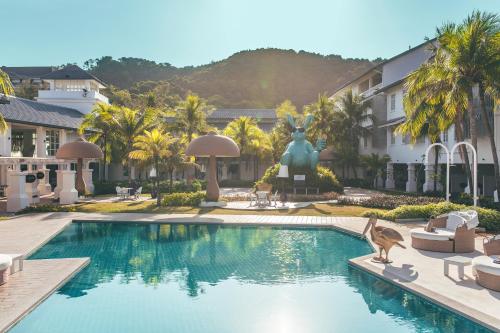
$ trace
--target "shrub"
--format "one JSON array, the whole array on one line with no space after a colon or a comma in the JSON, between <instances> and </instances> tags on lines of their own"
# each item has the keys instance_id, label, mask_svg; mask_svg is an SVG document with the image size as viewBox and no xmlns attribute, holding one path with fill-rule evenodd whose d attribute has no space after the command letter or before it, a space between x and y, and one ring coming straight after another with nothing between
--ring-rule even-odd
<instances>
[{"instance_id":1,"label":"shrub","mask_svg":"<svg viewBox=\"0 0 500 333\"><path fill-rule=\"evenodd\" d=\"M185 192L195 192L200 191L206 189L206 181L202 180L194 179L190 186L184 180L180 181L174 181L171 189L169 180L162 180L160 183L160 193ZM95 189L94 191L95 195L112 194L116 194L116 186L128 187L128 181L110 181L108 182L96 182L94 185ZM151 193L154 188L154 183L150 180L145 181L135 181L139 186L143 186L142 193Z\"/></svg>"},{"instance_id":2,"label":"shrub","mask_svg":"<svg viewBox=\"0 0 500 333\"><path fill-rule=\"evenodd\" d=\"M220 188L221 187L237 187L250 188L254 186L255 182L251 180L240 180L226 179L219 181Z\"/></svg>"},{"instance_id":3,"label":"shrub","mask_svg":"<svg viewBox=\"0 0 500 333\"><path fill-rule=\"evenodd\" d=\"M304 174L306 177L306 182L308 187L318 187L321 192L332 192L343 193L343 187L337 179L333 172L329 169L324 167L318 166L315 173L308 168L302 169L289 169L289 178L287 179L285 184L286 188L293 188L293 175L300 174ZM273 188L277 189L281 188L281 180L276 178L281 164L277 164L268 168L261 179L255 184L264 183L268 183L273 185Z\"/></svg>"},{"instance_id":4,"label":"shrub","mask_svg":"<svg viewBox=\"0 0 500 333\"><path fill-rule=\"evenodd\" d=\"M37 205L32 205L25 208L17 212L16 211L16 215L27 214L27 213L38 212L76 212L76 207L74 206L66 206L51 204L35 204Z\"/></svg>"},{"instance_id":5,"label":"shrub","mask_svg":"<svg viewBox=\"0 0 500 333\"><path fill-rule=\"evenodd\" d=\"M397 219L418 218L422 218L427 219L431 217L457 210L474 210L478 212L479 222L479 226L484 228L489 231L500 231L500 212L492 209L468 206L454 203L444 202L434 203L422 205L403 205L394 209L385 212L370 210L363 213L364 217L374 215L382 219L394 221Z\"/></svg>"},{"instance_id":6,"label":"shrub","mask_svg":"<svg viewBox=\"0 0 500 333\"><path fill-rule=\"evenodd\" d=\"M164 195L162 199L162 206L199 206L201 202L206 198L206 192L198 191L200 192L195 192L173 193Z\"/></svg>"},{"instance_id":7,"label":"shrub","mask_svg":"<svg viewBox=\"0 0 500 333\"><path fill-rule=\"evenodd\" d=\"M389 209L393 209L403 205L422 205L426 204L443 202L443 198L428 197L422 196L400 195L387 195L383 194L373 196L367 199L360 199L348 197L339 197L339 204L350 205L357 205L366 207L370 208Z\"/></svg>"}]
</instances>

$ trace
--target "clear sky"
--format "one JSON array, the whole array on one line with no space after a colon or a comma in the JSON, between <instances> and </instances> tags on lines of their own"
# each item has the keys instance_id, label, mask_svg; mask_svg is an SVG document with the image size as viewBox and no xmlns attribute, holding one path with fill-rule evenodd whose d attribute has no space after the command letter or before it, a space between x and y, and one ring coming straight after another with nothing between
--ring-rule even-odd
<instances>
[{"instance_id":1,"label":"clear sky","mask_svg":"<svg viewBox=\"0 0 500 333\"><path fill-rule=\"evenodd\" d=\"M447 21L460 21L475 8L500 13L500 0L256 0L28 0L0 0L0 20L3 32L0 38L0 65L13 66L58 65L73 62L81 64L88 59L108 55L117 58L124 56L139 57L172 64L176 66L198 65L225 58L238 51L266 47L302 50L324 54L339 54L345 57L360 57L365 58L390 57L422 42L425 36L434 37L435 27Z\"/></svg>"}]
</instances>

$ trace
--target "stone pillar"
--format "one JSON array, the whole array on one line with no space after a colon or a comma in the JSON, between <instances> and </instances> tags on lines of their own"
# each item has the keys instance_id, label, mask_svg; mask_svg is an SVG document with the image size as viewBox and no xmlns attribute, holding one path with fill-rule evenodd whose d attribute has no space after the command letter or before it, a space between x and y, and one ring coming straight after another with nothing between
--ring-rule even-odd
<instances>
[{"instance_id":1,"label":"stone pillar","mask_svg":"<svg viewBox=\"0 0 500 333\"><path fill-rule=\"evenodd\" d=\"M58 170L58 179L60 174L61 179L62 183L61 185L61 189L59 193L59 200L60 204L71 204L76 202L78 198L78 193L75 187L75 181L76 171L70 170Z\"/></svg>"},{"instance_id":2,"label":"stone pillar","mask_svg":"<svg viewBox=\"0 0 500 333\"><path fill-rule=\"evenodd\" d=\"M7 212L16 212L28 206L29 202L28 197L26 193L26 184L25 179L26 173L18 170L7 170L7 176L8 186L6 191L7 197Z\"/></svg>"},{"instance_id":3,"label":"stone pillar","mask_svg":"<svg viewBox=\"0 0 500 333\"><path fill-rule=\"evenodd\" d=\"M40 201L38 189L37 187L39 182L37 178L33 183L25 183L26 190L26 194L28 198L29 203L31 204L35 203L39 203ZM26 174L35 174L35 178L36 176L36 171L33 170L33 168L32 164L28 164L28 169Z\"/></svg>"},{"instance_id":4,"label":"stone pillar","mask_svg":"<svg viewBox=\"0 0 500 333\"><path fill-rule=\"evenodd\" d=\"M42 158L46 157L46 144L45 146L46 133L45 129L40 126L36 128L36 155L38 158Z\"/></svg>"},{"instance_id":5,"label":"stone pillar","mask_svg":"<svg viewBox=\"0 0 500 333\"><path fill-rule=\"evenodd\" d=\"M86 192L92 194L94 193L94 186L92 178L93 169L87 168L85 168L82 170L83 174L83 179L85 184Z\"/></svg>"},{"instance_id":6,"label":"stone pillar","mask_svg":"<svg viewBox=\"0 0 500 333\"><path fill-rule=\"evenodd\" d=\"M434 181L435 177L439 177L440 166L438 164L438 175L434 175L434 165L429 164L425 166L425 182L423 185L423 192L427 192L434 191ZM443 189L442 184L438 181L437 180L436 186L436 190L440 191Z\"/></svg>"},{"instance_id":7,"label":"stone pillar","mask_svg":"<svg viewBox=\"0 0 500 333\"><path fill-rule=\"evenodd\" d=\"M39 165L39 169L36 170L39 172L43 172L44 174L44 178L39 180L38 186L38 190L40 195L47 195L49 194L53 191L49 182L49 172L50 170L45 168L45 165Z\"/></svg>"},{"instance_id":8,"label":"stone pillar","mask_svg":"<svg viewBox=\"0 0 500 333\"><path fill-rule=\"evenodd\" d=\"M393 167L393 163L388 163L387 166L386 187L385 185L386 189L393 189L395 188L394 173Z\"/></svg>"},{"instance_id":9,"label":"stone pillar","mask_svg":"<svg viewBox=\"0 0 500 333\"><path fill-rule=\"evenodd\" d=\"M408 172L408 179L406 185L406 192L416 192L417 190L416 171L415 173L416 167L415 169L415 164L411 163L409 163L407 168Z\"/></svg>"}]
</instances>

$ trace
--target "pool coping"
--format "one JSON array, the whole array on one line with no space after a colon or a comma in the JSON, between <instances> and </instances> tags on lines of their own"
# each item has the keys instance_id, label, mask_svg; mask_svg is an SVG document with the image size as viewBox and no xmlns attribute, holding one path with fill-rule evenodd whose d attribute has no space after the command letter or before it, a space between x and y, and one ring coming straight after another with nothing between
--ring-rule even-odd
<instances>
[{"instance_id":1,"label":"pool coping","mask_svg":"<svg viewBox=\"0 0 500 333\"><path fill-rule=\"evenodd\" d=\"M365 218L318 216L285 216L262 215L258 216L248 215L227 215L205 214L201 215L189 214L134 214L130 213L124 214L116 213L112 214L86 213L58 213L58 218L63 220L58 230L51 233L35 246L30 248L26 255L32 254L52 239L71 223L87 223L91 222L139 224L143 223L152 224L213 224L237 226L269 226L311 228L323 228L332 229L359 238L366 239L372 248L376 248L372 241L361 233L354 225L359 224L354 222L351 226L350 220L359 219L364 222ZM500 320L487 314L465 305L410 281L400 282L402 277L390 272L385 272L379 267L369 264L368 260L375 255L371 254L351 259L347 263L355 268L378 277L450 311L496 332L500 332ZM83 268L66 277L64 281L53 287L51 292L41 299L7 328L11 328L25 316L79 272ZM335 218L342 219L348 219L347 223L335 222ZM234 221L238 217L240 222ZM34 216L41 214L28 214ZM130 219L122 219L126 216ZM401 224L399 228L405 228ZM385 223L391 222L381 221ZM89 263L89 259L85 265Z\"/></svg>"},{"instance_id":2,"label":"pool coping","mask_svg":"<svg viewBox=\"0 0 500 333\"><path fill-rule=\"evenodd\" d=\"M25 308L18 314L14 318L7 322L5 326L0 327L0 332L6 332L11 329L25 317L34 310L42 303L59 289L63 286L83 269L90 263L90 257L85 257L81 258L74 258L50 259L55 262L59 262L67 260L80 261L79 265L75 267L68 275L62 277L57 283L53 285L45 292L39 298L35 299L29 306ZM34 259L36 260L26 260L25 265L29 263L35 263L40 260Z\"/></svg>"}]
</instances>

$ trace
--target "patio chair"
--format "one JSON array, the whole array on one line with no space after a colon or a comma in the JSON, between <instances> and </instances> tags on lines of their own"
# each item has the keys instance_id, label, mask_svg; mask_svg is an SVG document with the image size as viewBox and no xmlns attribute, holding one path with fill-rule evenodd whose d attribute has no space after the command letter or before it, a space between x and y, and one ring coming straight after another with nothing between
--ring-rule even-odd
<instances>
[{"instance_id":1,"label":"patio chair","mask_svg":"<svg viewBox=\"0 0 500 333\"><path fill-rule=\"evenodd\" d=\"M500 263L496 263L495 260L500 260L500 235L497 235L488 239L484 239L483 243L484 255L483 256L475 257L472 261L473 274L476 276L476 282L480 285L488 289L500 291Z\"/></svg>"},{"instance_id":2,"label":"patio chair","mask_svg":"<svg viewBox=\"0 0 500 333\"><path fill-rule=\"evenodd\" d=\"M128 190L125 188L119 187L121 186L116 186L115 191L116 189L117 196L122 199L125 199L128 194Z\"/></svg>"},{"instance_id":3,"label":"patio chair","mask_svg":"<svg viewBox=\"0 0 500 333\"><path fill-rule=\"evenodd\" d=\"M277 207L277 200L279 199L278 190L276 190L274 194L271 194L270 201L270 204L272 204L271 202L274 201L274 207Z\"/></svg>"},{"instance_id":4,"label":"patio chair","mask_svg":"<svg viewBox=\"0 0 500 333\"><path fill-rule=\"evenodd\" d=\"M418 249L436 252L457 253L466 253L473 252L475 248L474 240L475 236L475 227L479 224L477 211L453 212L435 218L431 218L425 228L420 228L412 229L410 233L412 240L412 247Z\"/></svg>"},{"instance_id":5,"label":"patio chair","mask_svg":"<svg viewBox=\"0 0 500 333\"><path fill-rule=\"evenodd\" d=\"M8 255L2 254L0 254L0 285L4 284L8 281L10 273L10 268L12 264L12 257Z\"/></svg>"},{"instance_id":6,"label":"patio chair","mask_svg":"<svg viewBox=\"0 0 500 333\"><path fill-rule=\"evenodd\" d=\"M134 197L135 199L139 199L141 194L142 194L142 186L140 186L135 192Z\"/></svg>"}]
</instances>

